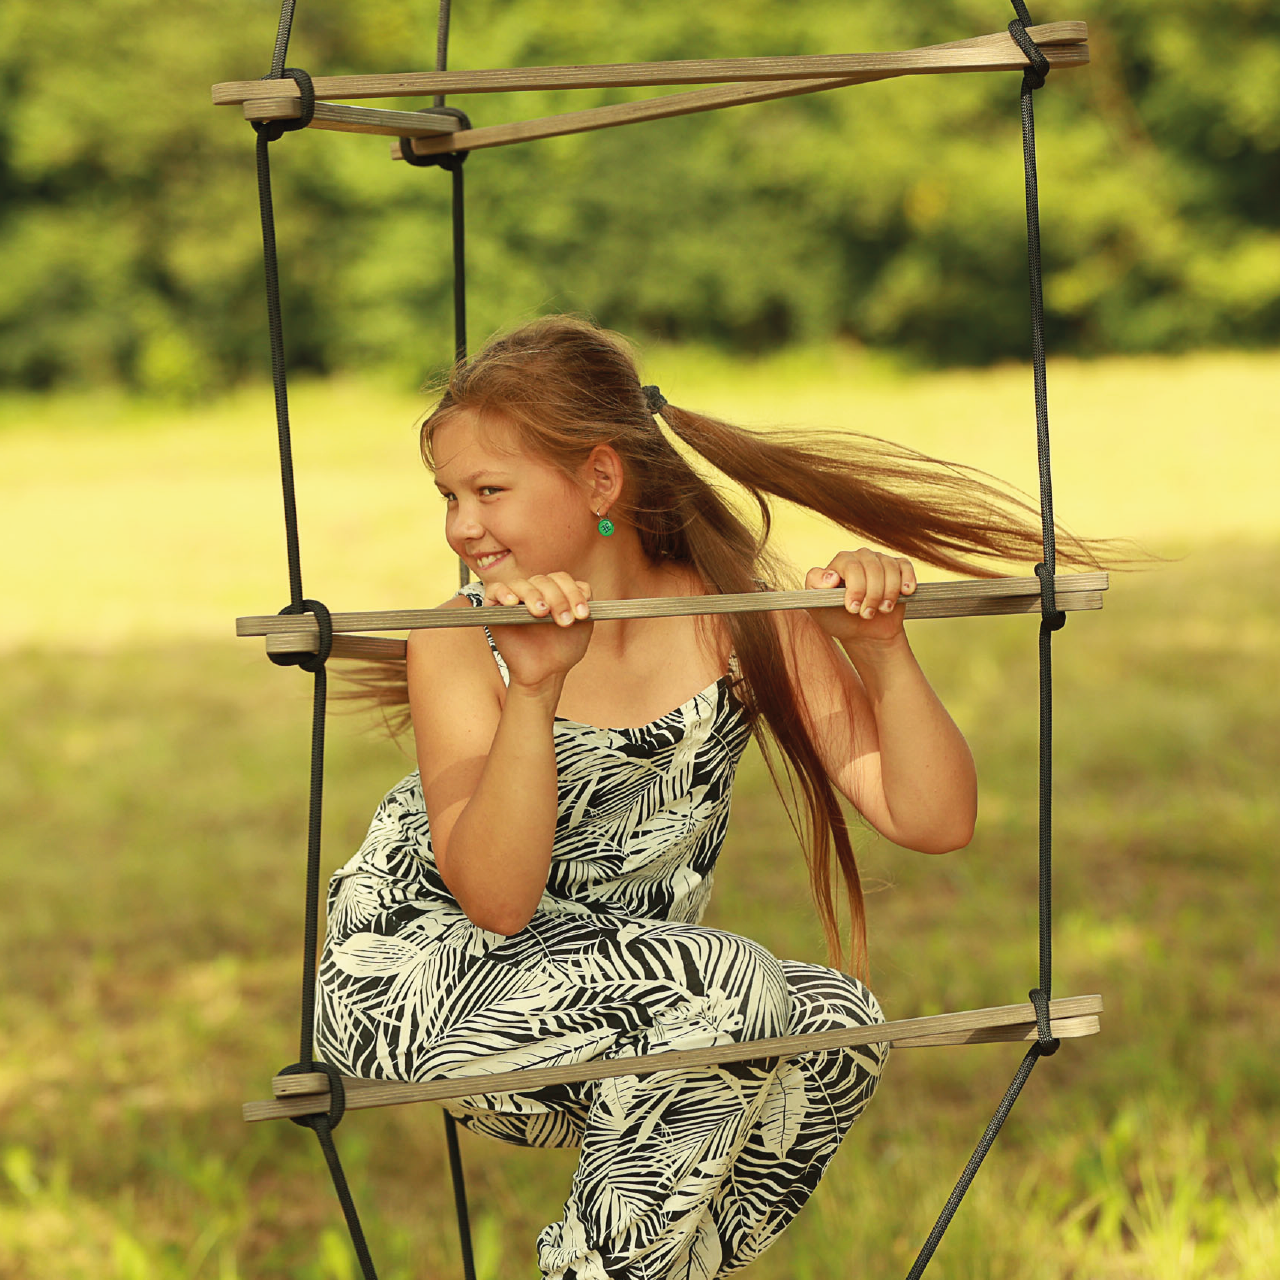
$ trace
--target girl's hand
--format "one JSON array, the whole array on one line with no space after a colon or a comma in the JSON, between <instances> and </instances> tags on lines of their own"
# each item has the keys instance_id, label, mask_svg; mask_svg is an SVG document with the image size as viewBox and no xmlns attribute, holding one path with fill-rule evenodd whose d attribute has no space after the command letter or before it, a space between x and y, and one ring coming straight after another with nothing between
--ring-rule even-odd
<instances>
[{"instance_id":1,"label":"girl's hand","mask_svg":"<svg viewBox=\"0 0 1280 1280\"><path fill-rule=\"evenodd\" d=\"M594 628L590 618L591 589L588 583L575 580L569 573L557 572L505 583L495 582L485 587L485 604L512 605L524 604L529 613L537 617L551 617L554 626L503 626L490 628L508 669L511 684L535 689L560 679L584 657Z\"/></svg>"},{"instance_id":2,"label":"girl's hand","mask_svg":"<svg viewBox=\"0 0 1280 1280\"><path fill-rule=\"evenodd\" d=\"M883 642L895 639L902 633L905 609L899 597L913 593L917 584L914 569L910 561L861 548L856 551L838 553L825 569L813 568L806 574L805 587L809 589L844 587L844 609L829 607L810 611L810 615L828 635L842 643Z\"/></svg>"}]
</instances>

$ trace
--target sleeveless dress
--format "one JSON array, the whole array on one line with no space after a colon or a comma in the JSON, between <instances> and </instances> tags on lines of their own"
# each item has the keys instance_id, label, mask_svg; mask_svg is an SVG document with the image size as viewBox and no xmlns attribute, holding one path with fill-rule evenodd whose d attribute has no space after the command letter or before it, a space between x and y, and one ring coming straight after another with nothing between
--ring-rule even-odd
<instances>
[{"instance_id":1,"label":"sleeveless dress","mask_svg":"<svg viewBox=\"0 0 1280 1280\"><path fill-rule=\"evenodd\" d=\"M352 1076L413 1081L596 1060L876 1023L884 1020L874 996L858 980L830 968L779 960L751 940L699 926L727 825L733 774L750 735L746 711L726 676L673 711L640 728L605 729L556 718L558 817L548 882L534 919L510 938L474 926L449 893L435 865L419 776L413 772L383 798L360 849L330 882L328 931L318 981L317 1055ZM517 1094L471 1096L444 1104L466 1128L520 1145L582 1148L562 1220L544 1228L537 1241L539 1266L550 1280L714 1280L751 1262L799 1211L878 1083L888 1046L874 1045L797 1057L556 1086ZM473 583L461 592L478 606L484 590ZM485 630L505 681L506 664Z\"/></svg>"}]
</instances>

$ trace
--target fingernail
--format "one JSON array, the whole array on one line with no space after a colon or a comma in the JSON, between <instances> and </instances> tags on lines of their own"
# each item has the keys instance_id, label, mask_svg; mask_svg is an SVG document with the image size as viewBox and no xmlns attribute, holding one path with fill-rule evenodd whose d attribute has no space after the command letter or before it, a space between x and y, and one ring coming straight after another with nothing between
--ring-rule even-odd
<instances>
[{"instance_id":1,"label":"fingernail","mask_svg":"<svg viewBox=\"0 0 1280 1280\"><path fill-rule=\"evenodd\" d=\"M567 611L562 611L559 616L559 621L563 623L571 623L573 620L573 616L571 612Z\"/></svg>"},{"instance_id":2,"label":"fingernail","mask_svg":"<svg viewBox=\"0 0 1280 1280\"><path fill-rule=\"evenodd\" d=\"M882 602L880 607L881 611L887 613L892 611L895 606L893 601L886 600Z\"/></svg>"},{"instance_id":3,"label":"fingernail","mask_svg":"<svg viewBox=\"0 0 1280 1280\"><path fill-rule=\"evenodd\" d=\"M825 571L823 574L823 582L832 583L838 581L838 575L833 571Z\"/></svg>"},{"instance_id":4,"label":"fingernail","mask_svg":"<svg viewBox=\"0 0 1280 1280\"><path fill-rule=\"evenodd\" d=\"M575 606L575 613L580 618L588 617L589 609L586 603L580 603Z\"/></svg>"},{"instance_id":5,"label":"fingernail","mask_svg":"<svg viewBox=\"0 0 1280 1280\"><path fill-rule=\"evenodd\" d=\"M862 617L865 619L871 619L875 617L875 609L869 606L862 610Z\"/></svg>"}]
</instances>

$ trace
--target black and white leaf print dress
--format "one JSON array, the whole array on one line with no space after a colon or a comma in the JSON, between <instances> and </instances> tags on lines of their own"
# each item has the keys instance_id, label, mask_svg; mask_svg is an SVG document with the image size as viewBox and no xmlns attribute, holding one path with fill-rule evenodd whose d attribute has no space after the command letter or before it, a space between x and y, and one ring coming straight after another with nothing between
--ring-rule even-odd
<instances>
[{"instance_id":1,"label":"black and white leaf print dress","mask_svg":"<svg viewBox=\"0 0 1280 1280\"><path fill-rule=\"evenodd\" d=\"M855 979L832 969L776 959L753 941L699 926L724 836L733 774L749 736L747 717L727 677L640 729L603 729L558 718L554 728L558 777L558 820L548 884L533 920L510 938L474 926L448 892L435 866L419 777L413 772L383 798L361 848L330 882L328 932L319 979L317 1055L352 1076L413 1081L612 1058L874 1023L883 1019L873 995ZM445 1104L468 1129L521 1145L582 1148L562 1219L542 1230L536 1246L543 1275L558 1280L706 1280L727 1275L756 1258L801 1208L878 1083L888 1047L872 1045L767 1064L727 1064L693 1074L665 1073L466 1098ZM479 605L483 591L474 583L462 593Z\"/></svg>"}]
</instances>

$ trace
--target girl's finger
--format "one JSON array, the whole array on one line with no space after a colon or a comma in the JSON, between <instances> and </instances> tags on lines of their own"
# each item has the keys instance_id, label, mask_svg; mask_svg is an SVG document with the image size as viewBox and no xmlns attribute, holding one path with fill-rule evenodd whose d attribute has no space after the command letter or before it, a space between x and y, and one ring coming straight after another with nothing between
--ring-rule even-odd
<instances>
[{"instance_id":1,"label":"girl's finger","mask_svg":"<svg viewBox=\"0 0 1280 1280\"><path fill-rule=\"evenodd\" d=\"M915 591L917 584L916 574L912 562L905 558L898 558L902 579L902 594L909 594Z\"/></svg>"},{"instance_id":2,"label":"girl's finger","mask_svg":"<svg viewBox=\"0 0 1280 1280\"><path fill-rule=\"evenodd\" d=\"M560 582L556 581L558 575L537 575L530 581L536 585L541 595L544 606L540 616L551 616L558 625L570 625L574 619L572 606Z\"/></svg>"},{"instance_id":3,"label":"girl's finger","mask_svg":"<svg viewBox=\"0 0 1280 1280\"><path fill-rule=\"evenodd\" d=\"M545 616L548 611L548 605L543 591L537 583L532 580L520 580L511 581L507 586L517 599L509 603L523 603L528 611L535 616Z\"/></svg>"},{"instance_id":4,"label":"girl's finger","mask_svg":"<svg viewBox=\"0 0 1280 1280\"><path fill-rule=\"evenodd\" d=\"M516 605L520 603L520 596L512 589L511 584L496 582L488 585L485 589L485 603L492 605Z\"/></svg>"},{"instance_id":5,"label":"girl's finger","mask_svg":"<svg viewBox=\"0 0 1280 1280\"><path fill-rule=\"evenodd\" d=\"M902 580L900 566L896 558L891 558L886 556L879 559L884 576L884 589L879 608L882 613L891 612L897 605L901 591Z\"/></svg>"},{"instance_id":6,"label":"girl's finger","mask_svg":"<svg viewBox=\"0 0 1280 1280\"><path fill-rule=\"evenodd\" d=\"M878 610L885 593L885 569L880 557L871 555L866 558L860 558L865 580L865 587L862 599L860 613L864 619L873 618Z\"/></svg>"},{"instance_id":7,"label":"girl's finger","mask_svg":"<svg viewBox=\"0 0 1280 1280\"><path fill-rule=\"evenodd\" d=\"M844 603L847 611L855 614L860 611L867 587L865 568L857 558L851 555L837 557L835 564L845 585Z\"/></svg>"},{"instance_id":8,"label":"girl's finger","mask_svg":"<svg viewBox=\"0 0 1280 1280\"><path fill-rule=\"evenodd\" d=\"M587 617L589 613L586 597L583 592L581 583L565 572L557 572L550 576L563 593L571 621Z\"/></svg>"},{"instance_id":9,"label":"girl's finger","mask_svg":"<svg viewBox=\"0 0 1280 1280\"><path fill-rule=\"evenodd\" d=\"M569 573L551 573L552 580L564 594L564 608L556 614L556 621L564 622L564 612L568 611L568 621L572 622L579 618L585 618L589 612L579 581Z\"/></svg>"},{"instance_id":10,"label":"girl's finger","mask_svg":"<svg viewBox=\"0 0 1280 1280\"><path fill-rule=\"evenodd\" d=\"M805 589L828 589L840 585L840 575L831 569L823 569L816 566L807 571L805 578Z\"/></svg>"}]
</instances>

